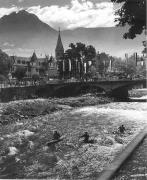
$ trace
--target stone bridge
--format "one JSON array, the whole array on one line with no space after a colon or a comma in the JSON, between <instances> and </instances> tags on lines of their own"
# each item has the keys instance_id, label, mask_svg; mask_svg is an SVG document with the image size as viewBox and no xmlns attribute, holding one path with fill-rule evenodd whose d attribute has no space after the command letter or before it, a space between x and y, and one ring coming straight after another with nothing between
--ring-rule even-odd
<instances>
[{"instance_id":1,"label":"stone bridge","mask_svg":"<svg viewBox=\"0 0 147 180\"><path fill-rule=\"evenodd\" d=\"M128 97L128 90L133 88L134 87L142 85L142 87L146 87L147 83L146 84L147 80L145 79L141 80L112 80L106 81L80 82L76 82L56 81L55 82L51 81L50 83L43 85L30 86L18 87L14 87L4 88L0 89L0 101L5 102L10 101L16 99L28 99L38 97L42 97L46 98L51 97L62 97L75 96L82 93L96 92L100 93L104 92L109 96L114 97L120 99L127 99Z\"/></svg>"},{"instance_id":2,"label":"stone bridge","mask_svg":"<svg viewBox=\"0 0 147 180\"><path fill-rule=\"evenodd\" d=\"M147 81L146 79L141 79L143 80L109 80L105 81L83 82L70 82L60 81L57 83L51 83L46 86L50 86L50 90L52 89L53 94L56 96L60 95L63 96L70 96L76 94L77 94L83 91L90 92L91 89L96 89L98 93L99 92L103 92L103 91L110 96L122 99L124 99L128 98L128 90L133 88L134 86L138 86L142 85L142 87L146 87Z\"/></svg>"}]
</instances>

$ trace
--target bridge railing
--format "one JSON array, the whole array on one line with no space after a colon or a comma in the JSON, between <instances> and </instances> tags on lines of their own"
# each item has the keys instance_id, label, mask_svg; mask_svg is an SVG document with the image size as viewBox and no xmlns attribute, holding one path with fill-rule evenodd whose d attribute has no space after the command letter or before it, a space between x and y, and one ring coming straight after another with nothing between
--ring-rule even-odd
<instances>
[{"instance_id":1,"label":"bridge railing","mask_svg":"<svg viewBox=\"0 0 147 180\"><path fill-rule=\"evenodd\" d=\"M25 83L26 82L20 83L4 82L0 82L0 89L6 88L17 87L21 87L34 86L38 86L48 84L61 84L65 83L63 84L71 83L84 82L84 83L88 82L86 83L91 82L105 82L103 81L107 82L109 81L114 82L133 81L144 81L142 80L146 81L147 80L142 78L136 79L127 79L129 78L125 79L104 79L100 78L102 79L93 79L87 80L71 79L65 79L61 80L57 79L45 81L43 82L39 82L39 81L35 83L32 82L34 81L29 81Z\"/></svg>"}]
</instances>

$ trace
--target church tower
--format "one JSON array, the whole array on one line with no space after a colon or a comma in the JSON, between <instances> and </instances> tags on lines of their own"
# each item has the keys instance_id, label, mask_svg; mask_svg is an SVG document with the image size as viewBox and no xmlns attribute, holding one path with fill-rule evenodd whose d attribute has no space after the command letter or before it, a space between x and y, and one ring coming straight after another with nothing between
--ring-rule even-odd
<instances>
[{"instance_id":1,"label":"church tower","mask_svg":"<svg viewBox=\"0 0 147 180\"><path fill-rule=\"evenodd\" d=\"M60 28L59 31L57 43L55 51L55 56L57 61L61 60L64 54L64 50L62 42L60 32Z\"/></svg>"},{"instance_id":2,"label":"church tower","mask_svg":"<svg viewBox=\"0 0 147 180\"><path fill-rule=\"evenodd\" d=\"M34 51L32 56L31 59L32 64L33 63L37 61L37 57L35 51Z\"/></svg>"}]
</instances>

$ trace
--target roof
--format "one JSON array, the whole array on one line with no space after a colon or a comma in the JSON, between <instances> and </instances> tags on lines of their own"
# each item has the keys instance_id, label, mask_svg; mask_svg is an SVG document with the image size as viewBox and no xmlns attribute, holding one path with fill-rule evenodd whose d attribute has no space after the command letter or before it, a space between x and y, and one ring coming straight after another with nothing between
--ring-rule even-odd
<instances>
[{"instance_id":1,"label":"roof","mask_svg":"<svg viewBox=\"0 0 147 180\"><path fill-rule=\"evenodd\" d=\"M64 50L61 38L60 33L60 29L59 31L58 40L57 41L56 50L63 50L64 52Z\"/></svg>"},{"instance_id":2,"label":"roof","mask_svg":"<svg viewBox=\"0 0 147 180\"><path fill-rule=\"evenodd\" d=\"M32 57L31 58L31 62L35 62L37 59L37 57L35 52L34 50Z\"/></svg>"},{"instance_id":3,"label":"roof","mask_svg":"<svg viewBox=\"0 0 147 180\"><path fill-rule=\"evenodd\" d=\"M14 56L10 56L13 61L13 59L16 60L27 61L27 62L31 60L32 56L30 59L30 57L26 57ZM43 58L37 58L39 62L41 62L45 61L46 58L45 57Z\"/></svg>"}]
</instances>

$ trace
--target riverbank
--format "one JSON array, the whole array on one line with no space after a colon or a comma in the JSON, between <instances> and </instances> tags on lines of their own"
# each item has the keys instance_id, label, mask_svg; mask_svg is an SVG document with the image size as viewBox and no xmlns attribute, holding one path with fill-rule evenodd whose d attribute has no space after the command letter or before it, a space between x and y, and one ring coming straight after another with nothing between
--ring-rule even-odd
<instances>
[{"instance_id":1,"label":"riverbank","mask_svg":"<svg viewBox=\"0 0 147 180\"><path fill-rule=\"evenodd\" d=\"M83 178L92 179L108 165L125 147L142 128L146 121L146 110L147 108L145 103L126 103L110 102L113 100L102 97L96 97L91 95L73 98L53 99L42 99L19 101L1 104L1 117L5 115L12 115L13 111L20 117L12 122L12 118L4 125L0 127L0 166L2 167L0 170L0 179L6 178L8 179L17 178L24 178L37 179L41 178L58 179L78 179ZM51 150L46 148L46 143L52 139L53 131L57 130L60 134L65 136L64 140L56 146L56 151L52 152ZM90 134L90 139L94 139L95 144L83 144L79 138L86 130ZM117 130L117 126L124 124L126 128L126 132L122 135L112 133ZM27 110L31 108L31 112Z\"/></svg>"},{"instance_id":2,"label":"riverbank","mask_svg":"<svg viewBox=\"0 0 147 180\"><path fill-rule=\"evenodd\" d=\"M6 125L10 123L18 121L23 121L21 120L39 116L40 116L53 113L53 112L65 109L72 108L96 105L109 103L113 101L111 98L100 96L99 97L92 94L89 94L81 96L77 97L61 98L37 99L33 100L26 100L12 101L8 103L2 103L0 106L0 114L1 114L0 118L0 122L2 125Z\"/></svg>"}]
</instances>

